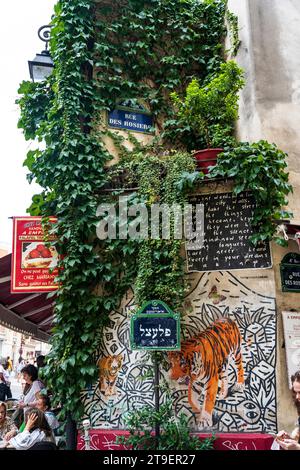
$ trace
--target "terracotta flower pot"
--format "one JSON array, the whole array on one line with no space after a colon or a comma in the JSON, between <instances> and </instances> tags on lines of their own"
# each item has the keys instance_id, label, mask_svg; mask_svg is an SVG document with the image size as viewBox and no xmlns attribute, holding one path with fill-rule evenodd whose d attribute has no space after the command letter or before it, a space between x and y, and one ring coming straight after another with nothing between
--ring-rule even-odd
<instances>
[{"instance_id":1,"label":"terracotta flower pot","mask_svg":"<svg viewBox=\"0 0 300 470\"><path fill-rule=\"evenodd\" d=\"M212 148L210 149L206 149L193 152L193 155L197 162L197 168L205 174L209 173L209 167L214 166L216 165L217 161L217 157L219 153L223 152L224 149L220 148Z\"/></svg>"}]
</instances>

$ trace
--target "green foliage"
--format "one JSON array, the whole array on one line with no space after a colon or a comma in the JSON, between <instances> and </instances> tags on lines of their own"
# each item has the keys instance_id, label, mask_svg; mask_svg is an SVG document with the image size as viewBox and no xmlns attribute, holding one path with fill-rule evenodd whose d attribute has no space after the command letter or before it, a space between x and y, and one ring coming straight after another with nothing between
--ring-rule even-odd
<instances>
[{"instance_id":1,"label":"green foliage","mask_svg":"<svg viewBox=\"0 0 300 470\"><path fill-rule=\"evenodd\" d=\"M23 96L15 102L20 106L21 117L18 123L18 127L24 129L24 135L26 140L37 138L42 141L44 130L44 125L47 119L47 115L50 108L50 103L54 96L50 81L50 78L48 81L44 81L40 83L35 83L27 81L22 82L18 90L18 94Z\"/></svg>"},{"instance_id":2,"label":"green foliage","mask_svg":"<svg viewBox=\"0 0 300 470\"><path fill-rule=\"evenodd\" d=\"M191 155L179 152L164 152L160 155L155 147L155 153L145 149L141 152L127 152L119 141L119 149L124 156L114 169L117 174L126 171L128 182L132 184L138 184L137 195L139 201L144 203L148 209L149 231L149 238L140 241L135 249L137 256L137 265L136 278L134 284L135 299L137 304L141 305L149 299L157 298L169 304L171 308L181 310L185 293L184 274L184 261L180 253L182 246L182 237L175 240L174 223L175 225L174 212L170 218L170 235L169 239L158 238L154 240L150 232L152 219L150 210L152 204L167 204L171 206L176 203L181 209L187 201L185 190L178 191L178 181L184 168L188 171L195 171L195 163ZM158 225L161 234L163 220Z\"/></svg>"},{"instance_id":3,"label":"green foliage","mask_svg":"<svg viewBox=\"0 0 300 470\"><path fill-rule=\"evenodd\" d=\"M41 83L23 82L19 90L21 115L19 125L24 131L25 138L46 142L46 149L30 150L24 163L29 169L28 181L34 180L44 188L41 194L33 197L30 214L59 217L54 229L57 238L55 245L61 255L51 352L45 370L47 385L54 391L55 403L63 404L63 415L70 411L74 419L80 419L83 412L81 392L97 379L95 352L100 341L102 329L109 321L109 314L118 308L125 293L134 285L138 304L155 297L170 304L173 309L182 309L185 287L183 277L183 261L180 255L181 240L100 240L96 239L97 207L101 202L114 202L120 191L107 194L102 191L117 173L128 172L128 182L137 182L138 190L128 196L128 205L143 201L149 207L152 202L185 204L186 193L203 175L195 175L193 160L183 152L164 152L171 148L184 150L209 145L221 145L232 142L233 121L237 118L237 92L243 86L242 71L231 62L223 66L224 20L227 0L117 0L113 2L88 0L60 0L56 6L51 35L51 54L55 65L52 77ZM234 176L237 182L236 193L244 188L253 190L258 202L255 224L260 224L259 240L271 236L274 230L272 219L280 217L280 210L290 189L284 169L284 155L266 142L251 145L243 144L237 149L227 151L220 157L215 175ZM121 163L108 173L104 167L111 157L103 143L104 134L97 130L104 112L114 108L116 102L141 98L152 115L159 137L152 143L155 151L145 148L129 133L128 137L134 148L132 152L125 149L122 138L114 135L114 142L120 153ZM180 416L177 422L167 409L162 408L160 419L163 432L159 447L163 449L197 449L199 444L188 435L186 418ZM184 95L187 86L189 109L195 111L195 119L188 118L188 109L178 97ZM181 111L177 116L170 93L175 93L175 101ZM146 416L146 424L154 425L150 410ZM132 421L136 429L141 423Z\"/></svg>"},{"instance_id":4,"label":"green foliage","mask_svg":"<svg viewBox=\"0 0 300 470\"><path fill-rule=\"evenodd\" d=\"M229 31L231 44L231 51L230 51L233 56L236 56L237 53L240 45L239 32L238 21L238 17L234 14L228 10L226 12L226 19L228 23L229 27Z\"/></svg>"},{"instance_id":5,"label":"green foliage","mask_svg":"<svg viewBox=\"0 0 300 470\"><path fill-rule=\"evenodd\" d=\"M118 442L130 447L134 450L209 450L213 449L214 436L201 440L196 436L192 435L189 429L188 418L183 413L175 414L172 408L172 403L169 398L166 403L160 406L159 412L152 407L144 407L129 413L125 420L126 428L131 434L127 437L122 436L118 438ZM154 433L156 422L160 427L160 435L157 440Z\"/></svg>"},{"instance_id":6,"label":"green foliage","mask_svg":"<svg viewBox=\"0 0 300 470\"><path fill-rule=\"evenodd\" d=\"M180 99L177 93L172 93L171 95L178 110L179 117L185 124L191 128L193 135L197 137L202 143L203 147L223 147L227 145L232 145L234 141L232 136L234 128L234 123L238 116L238 92L244 86L243 71L232 60L221 65L220 71L216 74L206 84L201 85L197 79L193 79L189 84L186 90L186 94L184 100Z\"/></svg>"},{"instance_id":7,"label":"green foliage","mask_svg":"<svg viewBox=\"0 0 300 470\"><path fill-rule=\"evenodd\" d=\"M51 53L55 66L50 78L39 84L24 82L19 89L21 116L19 123L26 138L46 142L46 148L30 151L24 163L29 169L28 181L35 180L43 189L41 194L35 195L29 211L32 215L57 216L58 221L54 228L57 250L62 255L59 270L51 353L45 370L47 383L54 392L55 402L63 404L63 413L70 412L74 419L79 419L83 412L81 392L96 380L97 374L94 355L110 313L119 307L123 296L134 283L139 302L157 297L170 303L173 308L181 305L184 292L183 275L183 262L180 256L181 240L111 240L101 241L96 238L97 207L100 203L115 201L119 191L108 194L102 191L111 180L113 173L105 171L105 165L111 157L103 143L103 135L97 128L104 112L115 107L116 102L131 99L142 99L154 118L156 127L160 132L160 141L155 153L150 153L129 134L135 155L131 169L129 161L134 156L122 146L122 139L115 138L122 157L121 166L114 171L128 171L133 182L138 174L139 191L128 196L128 205L144 200L149 205L153 200L184 203L185 187L181 193L176 185L182 171L194 172L193 160L183 153L164 155L160 147L189 147L190 130L176 118L170 95L173 90L181 94L191 79L197 78L202 82L220 67L222 60L222 42L225 34L224 19L226 8L226 0L205 0L201 2L186 0L117 0L113 2L86 0L60 1L56 5L50 44Z\"/></svg>"},{"instance_id":8,"label":"green foliage","mask_svg":"<svg viewBox=\"0 0 300 470\"><path fill-rule=\"evenodd\" d=\"M252 224L257 231L250 239L255 244L262 240L270 240L273 236L277 227L276 221L283 218L292 217L291 213L282 210L282 207L288 204L287 195L292 191L292 187L288 181L289 174L285 170L287 166L286 160L287 154L277 148L275 144L271 144L262 140L255 143L242 142L236 147L232 149L226 149L223 153L218 155L218 159L217 166L212 169L210 177L215 177L234 178L234 193L238 194L243 191L248 190L252 190L256 203L256 207ZM275 241L282 243L282 239L275 237Z\"/></svg>"},{"instance_id":9,"label":"green foliage","mask_svg":"<svg viewBox=\"0 0 300 470\"><path fill-rule=\"evenodd\" d=\"M75 0L71 3L62 1L56 5L56 14L51 34L51 53L55 64L54 73L49 80L40 84L23 84L20 89L21 118L19 124L28 138L37 137L46 141L46 149L29 152L25 162L31 172L29 178L34 179L45 189L41 195L34 196L30 213L45 216L55 214L59 219L55 227L57 251L62 255L58 279L60 285L55 302L55 318L51 351L46 369L48 386L54 391L55 402L63 404L63 413L70 411L76 420L83 414L83 408L80 392L97 378L97 370L94 355L99 341L101 329L107 322L109 313L118 307L120 300L132 283L135 270L135 259L129 254L124 242L115 241L115 245L105 251L95 236L97 220L96 211L100 199L95 190L101 189L108 180L103 166L111 158L93 129L93 120L98 114L96 83L90 77L90 63L93 57L92 40L95 28L92 6L93 2L86 0ZM97 291L99 283L103 293L101 297Z\"/></svg>"},{"instance_id":10,"label":"green foliage","mask_svg":"<svg viewBox=\"0 0 300 470\"><path fill-rule=\"evenodd\" d=\"M174 90L181 94L191 79L195 77L202 81L210 74L219 69L220 64L223 60L222 53L222 45L225 34L224 21L227 1L219 0L205 0L200 2L188 0L153 0L149 1L115 0L113 8L104 1L97 4L99 10L98 19L97 41L95 45L95 65L99 82L99 105L105 109L113 109L117 100L142 99L153 116L155 126L160 132L165 145L189 148L189 130L176 116L169 94Z\"/></svg>"}]
</instances>

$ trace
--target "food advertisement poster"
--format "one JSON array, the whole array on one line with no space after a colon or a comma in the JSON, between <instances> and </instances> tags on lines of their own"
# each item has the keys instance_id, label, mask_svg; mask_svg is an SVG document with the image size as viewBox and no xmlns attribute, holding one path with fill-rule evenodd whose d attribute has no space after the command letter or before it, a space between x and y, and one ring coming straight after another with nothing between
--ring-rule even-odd
<instances>
[{"instance_id":1,"label":"food advertisement poster","mask_svg":"<svg viewBox=\"0 0 300 470\"><path fill-rule=\"evenodd\" d=\"M296 371L300 370L300 312L284 311L282 313L284 332L286 355L287 361L287 365L289 380L289 387L292 388L291 377Z\"/></svg>"},{"instance_id":2,"label":"food advertisement poster","mask_svg":"<svg viewBox=\"0 0 300 470\"><path fill-rule=\"evenodd\" d=\"M56 290L59 286L53 281L58 272L57 268L58 254L54 246L49 243L54 240L54 236L51 232L51 225L58 220L54 217L50 217L48 227L47 234L44 230L41 217L27 216L23 217L13 217L13 238L12 261L11 293L27 293L50 292Z\"/></svg>"}]
</instances>

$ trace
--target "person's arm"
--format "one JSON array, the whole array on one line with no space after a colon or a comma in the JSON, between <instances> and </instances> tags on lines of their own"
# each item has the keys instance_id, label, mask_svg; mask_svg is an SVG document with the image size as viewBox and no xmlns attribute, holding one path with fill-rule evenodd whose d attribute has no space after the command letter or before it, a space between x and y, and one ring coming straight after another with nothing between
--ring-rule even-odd
<instances>
[{"instance_id":1,"label":"person's arm","mask_svg":"<svg viewBox=\"0 0 300 470\"><path fill-rule=\"evenodd\" d=\"M24 408L25 407L34 408L36 405L36 395L39 391L40 389L38 384L36 380L35 382L33 382L29 391L25 395L22 402L20 402L19 406Z\"/></svg>"},{"instance_id":2,"label":"person's arm","mask_svg":"<svg viewBox=\"0 0 300 470\"><path fill-rule=\"evenodd\" d=\"M38 417L33 413L31 413L27 421L24 431L18 434L8 442L17 450L26 450L32 446L37 442L39 442L44 435L45 434L39 430L41 429L35 429L34 431L30 432L32 428L33 428Z\"/></svg>"},{"instance_id":3,"label":"person's arm","mask_svg":"<svg viewBox=\"0 0 300 470\"><path fill-rule=\"evenodd\" d=\"M296 440L290 439L286 439L282 440L278 440L279 445L285 450L300 450L300 445Z\"/></svg>"},{"instance_id":4,"label":"person's arm","mask_svg":"<svg viewBox=\"0 0 300 470\"><path fill-rule=\"evenodd\" d=\"M276 439L279 440L287 439L291 439L291 437L285 430L281 430L281 432L280 430L276 436Z\"/></svg>"},{"instance_id":5,"label":"person's arm","mask_svg":"<svg viewBox=\"0 0 300 470\"><path fill-rule=\"evenodd\" d=\"M4 440L8 441L18 433L18 429L14 422L11 420L9 420L8 428L8 432L5 434L4 439Z\"/></svg>"},{"instance_id":6,"label":"person's arm","mask_svg":"<svg viewBox=\"0 0 300 470\"><path fill-rule=\"evenodd\" d=\"M298 441L299 439L299 427L296 427L291 433L291 439Z\"/></svg>"}]
</instances>

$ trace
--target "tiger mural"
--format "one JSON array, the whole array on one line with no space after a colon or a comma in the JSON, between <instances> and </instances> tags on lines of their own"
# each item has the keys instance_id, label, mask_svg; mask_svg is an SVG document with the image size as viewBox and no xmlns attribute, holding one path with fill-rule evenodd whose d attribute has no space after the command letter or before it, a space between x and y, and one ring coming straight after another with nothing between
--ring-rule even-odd
<instances>
[{"instance_id":1,"label":"tiger mural","mask_svg":"<svg viewBox=\"0 0 300 470\"><path fill-rule=\"evenodd\" d=\"M116 390L115 386L118 374L122 366L123 358L121 354L117 355L100 358L98 362L99 374L99 385L100 391L104 393L105 396L109 396L116 395Z\"/></svg>"},{"instance_id":2,"label":"tiger mural","mask_svg":"<svg viewBox=\"0 0 300 470\"><path fill-rule=\"evenodd\" d=\"M181 352L169 352L168 356L171 364L170 377L174 381L185 377L189 377L188 394L188 401L195 413L200 413L199 424L200 427L208 427L212 426L212 413L214 408L218 390L219 378L221 381L221 386L219 394L219 399L225 399L228 392L228 373L229 357L233 357L237 373L237 386L241 391L244 387L244 372L242 363L241 346L241 337L239 329L235 322L227 318L219 318L205 330L198 335L188 340L182 342ZM195 402L193 394L193 383L200 381L204 384L202 392L204 395L202 410L199 404Z\"/></svg>"}]
</instances>

